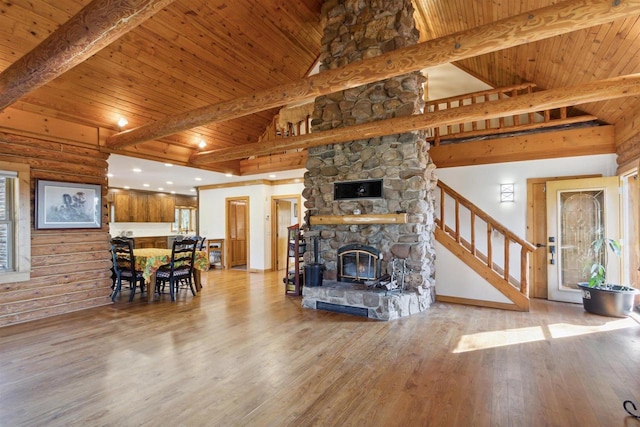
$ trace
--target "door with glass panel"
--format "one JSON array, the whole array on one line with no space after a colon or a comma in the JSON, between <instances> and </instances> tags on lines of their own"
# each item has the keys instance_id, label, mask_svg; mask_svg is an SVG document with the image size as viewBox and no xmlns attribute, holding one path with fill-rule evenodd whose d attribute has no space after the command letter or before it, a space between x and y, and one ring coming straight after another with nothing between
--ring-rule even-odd
<instances>
[{"instance_id":1,"label":"door with glass panel","mask_svg":"<svg viewBox=\"0 0 640 427\"><path fill-rule=\"evenodd\" d=\"M597 238L602 236L619 239L619 177L606 177L556 181L549 181L546 186L547 208L547 227L548 235L546 244L548 281L548 299L556 301L582 303L582 294L576 284L588 281L590 276L590 268L594 261L591 243ZM610 257L607 267L607 278L614 281L619 275L619 261Z\"/></svg>"}]
</instances>

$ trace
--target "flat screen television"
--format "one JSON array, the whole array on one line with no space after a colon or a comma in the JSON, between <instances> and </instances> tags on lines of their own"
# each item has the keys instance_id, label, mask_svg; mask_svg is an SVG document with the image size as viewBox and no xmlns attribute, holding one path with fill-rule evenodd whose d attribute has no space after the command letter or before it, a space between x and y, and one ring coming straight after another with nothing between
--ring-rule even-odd
<instances>
[{"instance_id":1,"label":"flat screen television","mask_svg":"<svg viewBox=\"0 0 640 427\"><path fill-rule=\"evenodd\" d=\"M382 198L382 180L366 180L364 181L360 181L338 182L334 183L334 200L358 199L363 198Z\"/></svg>"}]
</instances>

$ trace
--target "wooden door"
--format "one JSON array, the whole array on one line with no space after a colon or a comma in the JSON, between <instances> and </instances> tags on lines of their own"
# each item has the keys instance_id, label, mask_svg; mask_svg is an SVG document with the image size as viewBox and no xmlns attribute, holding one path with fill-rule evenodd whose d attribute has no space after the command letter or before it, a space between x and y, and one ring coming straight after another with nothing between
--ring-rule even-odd
<instances>
[{"instance_id":1,"label":"wooden door","mask_svg":"<svg viewBox=\"0 0 640 427\"><path fill-rule=\"evenodd\" d=\"M248 198L239 198L235 199L227 199L227 241L229 242L227 247L228 263L229 267L247 265L248 261L248 252L247 248L248 236L248 227L249 223L248 218Z\"/></svg>"},{"instance_id":2,"label":"wooden door","mask_svg":"<svg viewBox=\"0 0 640 427\"><path fill-rule=\"evenodd\" d=\"M625 236L625 247L623 254L625 269L623 273L623 282L636 288L640 287L640 183L638 177L638 167L634 171L623 175L623 216ZM635 305L640 304L640 295L637 295Z\"/></svg>"},{"instance_id":3,"label":"wooden door","mask_svg":"<svg viewBox=\"0 0 640 427\"><path fill-rule=\"evenodd\" d=\"M548 273L548 299L556 301L582 303L582 293L577 286L578 283L588 281L590 276L590 268L594 261L594 256L591 250L591 243L598 237L619 239L619 176L573 180L551 181L547 183L547 227L550 257L547 263ZM614 282L619 281L620 265L610 258L607 267L607 278Z\"/></svg>"},{"instance_id":4,"label":"wooden door","mask_svg":"<svg viewBox=\"0 0 640 427\"><path fill-rule=\"evenodd\" d=\"M546 182L534 182L529 184L528 195L530 202L531 211L529 221L534 224L530 229L529 241L539 247L531 254L530 287L530 297L547 299L547 258L546 195Z\"/></svg>"},{"instance_id":5,"label":"wooden door","mask_svg":"<svg viewBox=\"0 0 640 427\"><path fill-rule=\"evenodd\" d=\"M527 180L527 240L539 248L533 253L530 259L529 279L530 283L530 297L546 299L548 296L547 263L550 258L548 241L547 223L546 182L551 181L586 178L594 178L602 175L582 175L576 176L533 178Z\"/></svg>"},{"instance_id":6,"label":"wooden door","mask_svg":"<svg viewBox=\"0 0 640 427\"><path fill-rule=\"evenodd\" d=\"M276 200L276 228L277 232L276 239L276 269L279 270L286 268L288 240L288 232L287 227L291 225L291 215L292 203L287 200Z\"/></svg>"}]
</instances>

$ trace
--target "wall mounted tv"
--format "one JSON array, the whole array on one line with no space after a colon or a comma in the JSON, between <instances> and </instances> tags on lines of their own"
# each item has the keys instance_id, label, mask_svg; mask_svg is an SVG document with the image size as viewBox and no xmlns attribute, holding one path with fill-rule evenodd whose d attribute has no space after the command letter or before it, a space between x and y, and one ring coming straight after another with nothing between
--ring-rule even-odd
<instances>
[{"instance_id":1,"label":"wall mounted tv","mask_svg":"<svg viewBox=\"0 0 640 427\"><path fill-rule=\"evenodd\" d=\"M334 183L334 200L358 199L363 198L382 198L382 180L366 180L364 181L360 181L338 182Z\"/></svg>"}]
</instances>

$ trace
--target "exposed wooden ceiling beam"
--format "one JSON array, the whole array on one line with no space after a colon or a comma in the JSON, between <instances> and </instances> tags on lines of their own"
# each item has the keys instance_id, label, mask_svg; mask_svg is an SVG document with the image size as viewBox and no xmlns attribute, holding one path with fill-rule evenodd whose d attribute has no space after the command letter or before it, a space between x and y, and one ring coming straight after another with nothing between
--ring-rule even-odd
<instances>
[{"instance_id":1,"label":"exposed wooden ceiling beam","mask_svg":"<svg viewBox=\"0 0 640 427\"><path fill-rule=\"evenodd\" d=\"M378 81L427 67L459 60L544 39L634 15L640 14L640 0L569 0L448 36L393 51L374 58L352 63L344 67L326 71L292 83L265 90L261 90L245 96L196 109L107 137L107 147L119 148L154 139L160 138L206 124L244 116L289 103L296 102Z\"/></svg>"},{"instance_id":2,"label":"exposed wooden ceiling beam","mask_svg":"<svg viewBox=\"0 0 640 427\"><path fill-rule=\"evenodd\" d=\"M439 111L410 116L377 121L298 136L269 141L258 144L249 144L242 146L194 154L191 158L191 163L198 165L267 154L274 152L359 140L432 128L444 125L448 125L515 115L623 97L640 95L640 73L626 76L592 82L570 87L553 89L500 100L458 107L453 109Z\"/></svg>"},{"instance_id":3,"label":"exposed wooden ceiling beam","mask_svg":"<svg viewBox=\"0 0 640 427\"><path fill-rule=\"evenodd\" d=\"M29 92L44 85L85 60L140 24L175 0L94 0L33 49L15 62L0 74L0 111L4 109Z\"/></svg>"}]
</instances>

